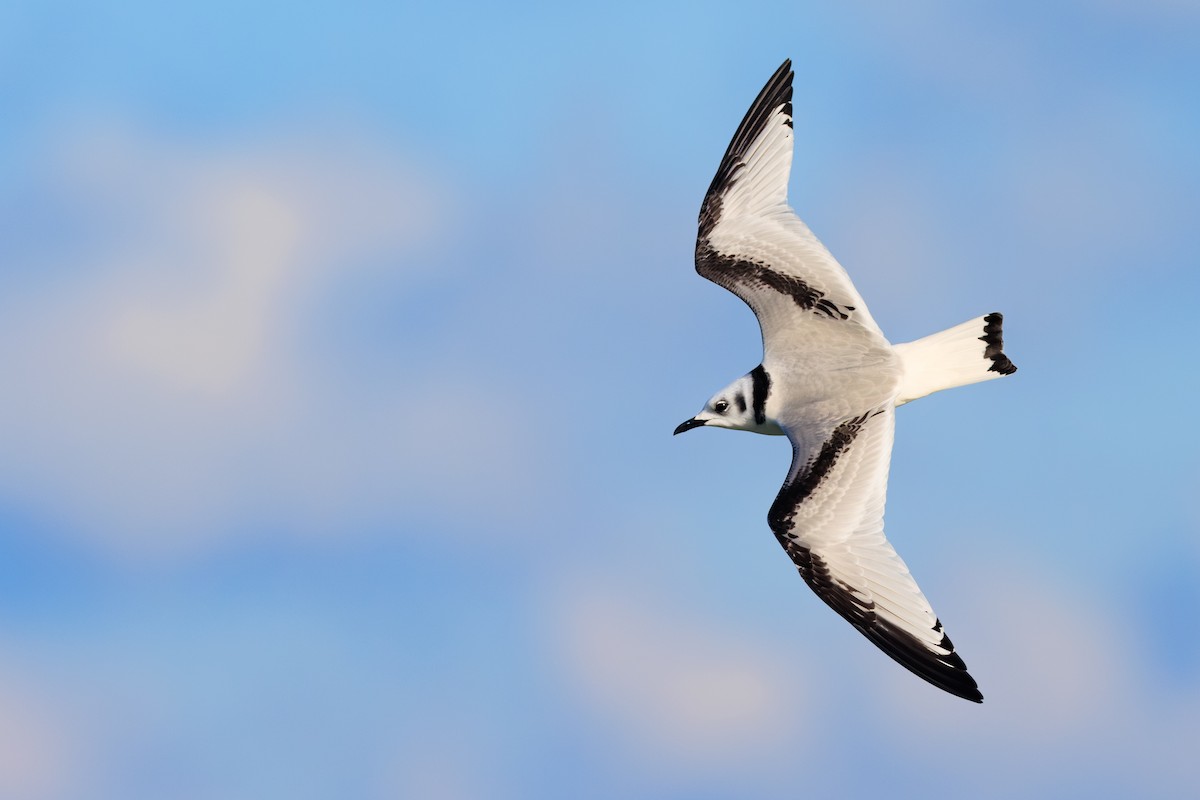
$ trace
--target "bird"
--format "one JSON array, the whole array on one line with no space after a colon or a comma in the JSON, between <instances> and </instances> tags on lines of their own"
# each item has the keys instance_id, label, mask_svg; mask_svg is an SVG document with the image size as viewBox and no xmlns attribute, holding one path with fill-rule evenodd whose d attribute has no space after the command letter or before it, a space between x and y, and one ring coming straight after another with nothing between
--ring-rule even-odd
<instances>
[{"instance_id":1,"label":"bird","mask_svg":"<svg viewBox=\"0 0 1200 800\"><path fill-rule=\"evenodd\" d=\"M793 449L789 472L767 515L768 526L815 594L886 654L920 678L951 694L980 704L984 696L903 560L885 537L883 521L897 407L937 391L1008 376L1017 370L1003 349L1003 314L990 313L912 342L893 344L885 337L846 272L788 204L787 189L793 154L792 98L794 71L788 58L765 84L734 134L700 207L695 255L696 272L742 299L757 316L764 344L761 364L711 397L698 414L677 426L674 435L705 426L787 437Z\"/></svg>"}]
</instances>

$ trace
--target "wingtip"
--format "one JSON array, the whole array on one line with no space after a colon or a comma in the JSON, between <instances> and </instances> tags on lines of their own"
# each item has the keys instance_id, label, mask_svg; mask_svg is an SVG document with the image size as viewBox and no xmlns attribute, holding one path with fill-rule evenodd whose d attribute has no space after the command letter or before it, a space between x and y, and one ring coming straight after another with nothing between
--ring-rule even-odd
<instances>
[{"instance_id":1,"label":"wingtip","mask_svg":"<svg viewBox=\"0 0 1200 800\"><path fill-rule=\"evenodd\" d=\"M700 241L705 239L721 216L723 204L720 195L731 184L734 173L743 166L742 157L751 144L764 130L778 109L783 109L783 122L787 127L792 128L793 71L790 58L784 61L762 88L743 118L728 146L716 173L706 193L698 219ZM786 195L786 179L781 189Z\"/></svg>"},{"instance_id":2,"label":"wingtip","mask_svg":"<svg viewBox=\"0 0 1200 800\"><path fill-rule=\"evenodd\" d=\"M953 695L977 704L982 704L984 698L982 694L974 684L973 678L971 688L964 689L963 691L956 691L939 687ZM969 673L965 676L970 678Z\"/></svg>"},{"instance_id":3,"label":"wingtip","mask_svg":"<svg viewBox=\"0 0 1200 800\"><path fill-rule=\"evenodd\" d=\"M985 326L984 335L978 338L985 343L985 350L984 357L992 362L989 371L998 373L1002 375L1009 375L1017 371L1017 367L1003 351L1003 314L999 312L992 312L984 317Z\"/></svg>"}]
</instances>

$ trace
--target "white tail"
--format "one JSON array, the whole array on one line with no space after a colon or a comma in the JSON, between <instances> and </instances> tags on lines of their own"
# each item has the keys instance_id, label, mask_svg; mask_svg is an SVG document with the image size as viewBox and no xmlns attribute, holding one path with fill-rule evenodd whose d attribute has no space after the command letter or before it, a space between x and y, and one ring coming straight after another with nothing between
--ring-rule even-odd
<instances>
[{"instance_id":1,"label":"white tail","mask_svg":"<svg viewBox=\"0 0 1200 800\"><path fill-rule=\"evenodd\" d=\"M941 390L998 378L1015 372L1017 368L1003 352L1002 324L1003 316L997 311L915 341L894 346L904 365L904 372L896 405L900 405Z\"/></svg>"}]
</instances>

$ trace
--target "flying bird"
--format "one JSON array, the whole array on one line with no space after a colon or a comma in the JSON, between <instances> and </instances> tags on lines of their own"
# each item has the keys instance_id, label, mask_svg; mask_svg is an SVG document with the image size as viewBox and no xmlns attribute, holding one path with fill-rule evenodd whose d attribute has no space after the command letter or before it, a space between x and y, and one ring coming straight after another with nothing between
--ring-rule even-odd
<instances>
[{"instance_id":1,"label":"flying bird","mask_svg":"<svg viewBox=\"0 0 1200 800\"><path fill-rule=\"evenodd\" d=\"M893 345L887 340L843 268L788 206L787 187L793 151L791 60L785 61L761 90L730 142L701 207L695 259L697 273L734 293L753 309L761 327L764 354L761 364L714 395L697 415L676 427L675 434L704 426L787 436L794 450L789 474L768 513L768 525L813 592L890 657L931 684L967 700L982 702L982 694L911 574L884 534L883 518L897 407L940 390L1003 377L1017 370L1003 351L1002 314L991 313L915 341Z\"/></svg>"}]
</instances>

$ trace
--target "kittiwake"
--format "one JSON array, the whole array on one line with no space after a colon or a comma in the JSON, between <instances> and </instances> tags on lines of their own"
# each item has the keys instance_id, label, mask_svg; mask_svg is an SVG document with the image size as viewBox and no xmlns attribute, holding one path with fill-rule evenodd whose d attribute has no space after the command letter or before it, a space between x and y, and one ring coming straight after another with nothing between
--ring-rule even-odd
<instances>
[{"instance_id":1,"label":"kittiwake","mask_svg":"<svg viewBox=\"0 0 1200 800\"><path fill-rule=\"evenodd\" d=\"M787 204L787 187L793 152L791 60L784 62L757 96L730 143L701 206L695 258L697 273L734 293L751 307L761 326L764 353L761 364L713 396L696 416L677 426L675 434L703 426L788 436L794 450L790 471L768 514L769 526L813 592L892 658L939 689L978 703L983 695L906 566L884 535L883 519L896 407L937 391L1006 376L1017 370L1003 350L1001 313L991 313L910 343L894 345L887 340L844 270Z\"/></svg>"}]
</instances>

